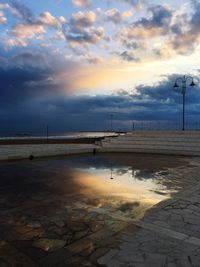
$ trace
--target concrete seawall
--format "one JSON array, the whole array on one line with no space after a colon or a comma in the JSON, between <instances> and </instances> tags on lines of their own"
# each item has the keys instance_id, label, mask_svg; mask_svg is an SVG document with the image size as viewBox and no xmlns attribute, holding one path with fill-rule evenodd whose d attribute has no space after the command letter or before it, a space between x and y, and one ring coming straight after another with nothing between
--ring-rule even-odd
<instances>
[{"instance_id":1,"label":"concrete seawall","mask_svg":"<svg viewBox=\"0 0 200 267\"><path fill-rule=\"evenodd\" d=\"M87 153L92 153L96 146L91 144L38 144L34 144L32 145L1 145L0 148L0 160L5 160L24 159L29 158L31 155L35 157L59 156L64 155L72 154Z\"/></svg>"},{"instance_id":2,"label":"concrete seawall","mask_svg":"<svg viewBox=\"0 0 200 267\"><path fill-rule=\"evenodd\" d=\"M115 137L108 137L98 143L98 146L94 144L34 144L12 145L0 145L0 160L4 160L25 159L30 157L31 155L36 157L60 156L64 155L84 153L92 153L95 148L98 153L111 152L116 152L145 153L175 155L196 156L200 156L200 132L196 131L187 131L183 132L179 131L155 131L157 132L149 131L134 131L136 132L129 133Z\"/></svg>"},{"instance_id":3,"label":"concrete seawall","mask_svg":"<svg viewBox=\"0 0 200 267\"><path fill-rule=\"evenodd\" d=\"M107 138L102 141L102 145L101 152L126 152L145 153L164 154L183 155L200 156L200 132L196 131L140 131L136 131L131 133L114 138Z\"/></svg>"}]
</instances>

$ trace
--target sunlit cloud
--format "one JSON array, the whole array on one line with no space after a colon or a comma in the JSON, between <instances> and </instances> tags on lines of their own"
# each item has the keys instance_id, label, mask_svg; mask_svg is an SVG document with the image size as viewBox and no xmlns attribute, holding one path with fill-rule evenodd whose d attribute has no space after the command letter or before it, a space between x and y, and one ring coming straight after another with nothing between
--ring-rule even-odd
<instances>
[{"instance_id":1,"label":"sunlit cloud","mask_svg":"<svg viewBox=\"0 0 200 267\"><path fill-rule=\"evenodd\" d=\"M20 39L25 39L25 40L29 38L33 38L37 36L45 33L45 31L44 27L40 25L28 24L18 24L13 28L12 33L13 35Z\"/></svg>"},{"instance_id":2,"label":"sunlit cloud","mask_svg":"<svg viewBox=\"0 0 200 267\"><path fill-rule=\"evenodd\" d=\"M72 0L73 4L79 7L83 7L88 6L91 4L91 0Z\"/></svg>"},{"instance_id":3,"label":"sunlit cloud","mask_svg":"<svg viewBox=\"0 0 200 267\"><path fill-rule=\"evenodd\" d=\"M136 22L132 25L124 28L121 33L124 38L132 39L133 38L146 39L158 36L166 35L169 31L169 26L172 18L172 14L171 11L166 8L162 6L155 6L149 9L150 14L151 12L151 16L149 19L145 18L143 18Z\"/></svg>"},{"instance_id":4,"label":"sunlit cloud","mask_svg":"<svg viewBox=\"0 0 200 267\"><path fill-rule=\"evenodd\" d=\"M58 22L56 18L53 16L52 15L50 12L46 11L47 12L44 12L41 14L40 15L39 21L42 22L40 23L48 26L54 26L52 27L57 26L58 26Z\"/></svg>"},{"instance_id":5,"label":"sunlit cloud","mask_svg":"<svg viewBox=\"0 0 200 267\"><path fill-rule=\"evenodd\" d=\"M6 24L7 23L7 19L4 13L0 11L0 26L2 24Z\"/></svg>"},{"instance_id":6,"label":"sunlit cloud","mask_svg":"<svg viewBox=\"0 0 200 267\"><path fill-rule=\"evenodd\" d=\"M93 26L96 20L96 14L93 12L92 11L86 12L79 11L79 12L72 14L72 19L71 17L70 24L71 28L75 31L80 32L84 31L84 28L87 28Z\"/></svg>"},{"instance_id":7,"label":"sunlit cloud","mask_svg":"<svg viewBox=\"0 0 200 267\"><path fill-rule=\"evenodd\" d=\"M0 3L0 9L6 9L10 8L10 5L6 3Z\"/></svg>"}]
</instances>

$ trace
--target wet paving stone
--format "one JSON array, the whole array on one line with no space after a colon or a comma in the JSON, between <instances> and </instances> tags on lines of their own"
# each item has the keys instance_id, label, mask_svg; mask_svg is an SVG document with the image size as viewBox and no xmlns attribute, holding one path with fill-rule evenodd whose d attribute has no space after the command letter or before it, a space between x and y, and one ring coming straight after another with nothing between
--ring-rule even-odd
<instances>
[{"instance_id":1,"label":"wet paving stone","mask_svg":"<svg viewBox=\"0 0 200 267\"><path fill-rule=\"evenodd\" d=\"M133 167L117 163L115 174L119 180L110 185L110 176L105 180L107 165L103 166L101 161L94 168L92 158L87 158L85 168L82 164L77 170L70 167L73 161L70 157L68 160L63 159L48 159L31 162L25 162L1 163L0 176L2 169L4 182L0 179L0 267L8 266L17 267L52 267L73 267L90 266L94 267L107 266L119 267L150 266L154 267L161 266L186 266L191 263L196 267L199 257L198 239L194 240L194 231L199 239L199 225L200 205L199 198L200 192L196 186L196 192L190 200L173 198L175 188L180 187L182 191L188 184L187 179L180 177L174 164L168 158L170 170L160 171L159 167L155 171L155 190L151 191L149 197L155 199L155 203L164 202L171 196L167 193L172 191L172 202L156 209L151 209L154 203L138 202L142 192L137 193L132 183L133 178L130 174L143 186L147 184L145 178L138 170L134 172ZM183 250L182 243L171 236L165 236L165 228L170 230L181 231L191 236ZM196 160L193 167L194 183L199 183L196 173L200 169ZM184 165L187 160L180 158L177 164ZM147 174L153 184L153 170ZM122 187L124 178L129 187ZM181 171L187 174L187 168L182 167ZM150 223L150 227L153 221L154 228L146 229ZM74 161L77 165L80 160L74 157ZM103 164L111 164L107 158ZM166 194L158 194L162 190L166 190ZM10 179L11 182L8 188L6 181ZM162 233L158 233L159 226L162 228ZM175 174L174 187L173 186L173 173ZM137 224L138 221L147 224L141 225ZM87 171L92 165L91 174ZM95 188L98 182L99 191ZM101 172L100 178L96 172ZM133 164L137 164L136 158ZM133 197L137 195L137 201ZM181 265L185 261L187 265Z\"/></svg>"},{"instance_id":2,"label":"wet paving stone","mask_svg":"<svg viewBox=\"0 0 200 267\"><path fill-rule=\"evenodd\" d=\"M59 249L64 247L66 243L64 240L53 239L41 238L42 239L35 240L33 243L33 247L39 248L43 250L48 252L55 251Z\"/></svg>"}]
</instances>

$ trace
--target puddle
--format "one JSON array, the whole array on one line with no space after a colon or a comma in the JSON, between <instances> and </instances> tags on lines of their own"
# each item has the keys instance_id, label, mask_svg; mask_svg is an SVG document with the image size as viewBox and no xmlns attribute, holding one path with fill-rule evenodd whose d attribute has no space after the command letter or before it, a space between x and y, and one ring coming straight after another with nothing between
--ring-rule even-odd
<instances>
[{"instance_id":1,"label":"puddle","mask_svg":"<svg viewBox=\"0 0 200 267\"><path fill-rule=\"evenodd\" d=\"M67 266L81 266L82 262L88 266L99 266L96 261L111 249L117 247L123 235L136 232L139 228L127 220L131 218L138 219L142 218L147 210L157 203L171 197L179 191L186 187L199 178L199 172L198 161L193 161L189 158L146 155L122 154L107 154L103 155L80 155L47 159L38 159L31 161L0 162L0 254L6 263L14 266L17 262L20 267L22 262L29 262L31 266L48 266L55 265L61 262ZM193 168L187 168L193 163ZM190 179L187 178L190 173Z\"/></svg>"},{"instance_id":2,"label":"puddle","mask_svg":"<svg viewBox=\"0 0 200 267\"><path fill-rule=\"evenodd\" d=\"M1 178L0 183L0 189L2 197L6 198L7 206L15 206L22 201L28 198L37 198L38 195L46 203L45 195L50 194L52 198L59 198L66 199L69 205L81 205L86 208L97 207L105 210L108 212L115 213L134 218L141 218L146 210L159 202L168 198L174 193L178 191L178 186L171 181L168 177L170 173L168 170L184 166L186 159L181 157L153 156L149 155L113 154L91 156L87 155L83 156L75 156L64 158L48 159L44 159L32 161L23 161L17 162L1 163L0 174ZM170 186L167 185L167 181L170 181ZM51 207L46 208L51 210Z\"/></svg>"}]
</instances>

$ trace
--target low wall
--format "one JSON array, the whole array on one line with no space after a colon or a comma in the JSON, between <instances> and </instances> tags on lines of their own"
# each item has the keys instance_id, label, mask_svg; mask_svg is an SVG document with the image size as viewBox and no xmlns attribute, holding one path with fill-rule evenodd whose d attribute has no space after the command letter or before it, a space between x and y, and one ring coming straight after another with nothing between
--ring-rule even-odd
<instances>
[{"instance_id":1,"label":"low wall","mask_svg":"<svg viewBox=\"0 0 200 267\"><path fill-rule=\"evenodd\" d=\"M116 137L108 137L101 141L101 145L85 144L42 144L20 145L0 145L0 160L4 160L25 159L30 157L31 155L35 157L59 156L63 155L85 153L92 153L95 148L99 152L119 152L142 153L164 154L173 155L200 156L200 132L194 131L177 132L175 131L171 132L167 131L159 132L148 131L144 132L144 131L139 132L135 131L136 132L129 133Z\"/></svg>"},{"instance_id":2,"label":"low wall","mask_svg":"<svg viewBox=\"0 0 200 267\"><path fill-rule=\"evenodd\" d=\"M145 153L164 154L183 155L200 156L200 132L196 131L155 131L157 132L149 131L134 131L136 132L129 133L125 135L114 138L107 138L102 141L102 145L101 152L126 152Z\"/></svg>"},{"instance_id":3,"label":"low wall","mask_svg":"<svg viewBox=\"0 0 200 267\"><path fill-rule=\"evenodd\" d=\"M39 157L56 156L72 154L87 153L92 153L94 148L96 148L96 146L95 145L87 144L39 144L35 144L31 145L1 145L0 148L0 160L5 160L24 159L29 158L31 155L35 157Z\"/></svg>"}]
</instances>

